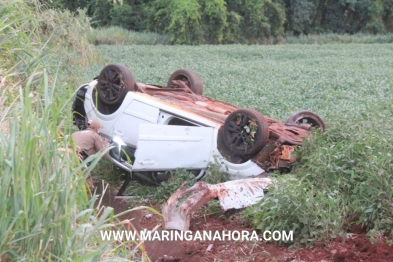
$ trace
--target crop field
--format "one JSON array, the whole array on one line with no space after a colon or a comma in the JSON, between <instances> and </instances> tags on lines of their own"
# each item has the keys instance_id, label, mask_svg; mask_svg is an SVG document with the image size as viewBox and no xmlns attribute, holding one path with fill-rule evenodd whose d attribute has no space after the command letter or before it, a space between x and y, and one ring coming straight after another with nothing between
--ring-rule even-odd
<instances>
[{"instance_id":1,"label":"crop field","mask_svg":"<svg viewBox=\"0 0 393 262\"><path fill-rule=\"evenodd\" d=\"M393 54L392 35L361 35L342 36L335 34L287 38L285 45L267 46L236 45L186 46L156 45L169 37L143 33L136 35L117 30L107 31L100 29L92 31L85 14L44 8L40 0L31 2L13 0L2 2L0 20L8 23L0 29L0 110L0 202L4 203L0 214L0 261L101 260L147 260L148 254L153 262L152 250L157 257L173 250L198 262L198 254L212 261L249 261L262 255L261 261L281 261L275 257L304 260L287 246L302 247L320 243L314 251L321 259L310 258L303 261L337 260L342 250L353 258L354 250L359 261L383 260L392 262L393 246L393 155L392 130L393 101L392 88ZM187 68L197 71L203 79L205 95L244 108L253 108L270 117L284 121L295 111L310 110L324 118L328 130L324 133L314 131L294 153L297 160L289 174L271 173L270 177L275 181L258 204L236 212L222 213L217 202L211 201L192 215L198 229L236 229L282 231L293 231L293 242L281 242L284 246L262 242L244 243L237 241L180 243L176 248L173 241L159 241L159 245L131 241L103 240L97 231L118 228L123 225L129 229L132 223L144 227L162 225L159 214L147 219L145 211L155 214L151 207L160 211L160 205L185 181L195 180L195 176L182 169L176 170L168 181L157 187L149 187L134 180L125 193L140 197L125 201L112 198L124 179L124 173L107 160L101 161L103 152L92 157L92 164L86 169L76 156L70 134L77 129L72 123L71 105L78 86L91 81L107 65L114 63L129 66L137 82L165 85L170 75L178 69ZM212 184L227 178L213 162L204 181ZM96 194L90 192L84 184L90 172L95 179ZM87 38L90 33L97 38L90 43L118 43L119 39L130 45L91 45ZM364 247L364 240L383 245ZM309 258L310 252L300 252ZM354 242L353 234L360 237Z\"/></svg>"},{"instance_id":2,"label":"crop field","mask_svg":"<svg viewBox=\"0 0 393 262\"><path fill-rule=\"evenodd\" d=\"M348 125L356 125L356 121L364 114L379 123L383 116L389 121L389 115L381 116L382 111L388 110L389 101L393 96L393 45L387 44L366 45L362 44L352 45L298 45L276 46L250 46L236 45L214 46L99 46L98 50L103 59L100 64L93 66L83 74L86 81L99 74L103 66L110 63L121 63L130 68L137 82L165 85L171 73L182 68L188 68L198 72L202 77L205 95L242 107L257 109L266 115L284 121L294 111L306 109L314 111L323 117L328 127L342 123L341 129Z\"/></svg>"},{"instance_id":3,"label":"crop field","mask_svg":"<svg viewBox=\"0 0 393 262\"><path fill-rule=\"evenodd\" d=\"M393 117L393 44L339 44L335 45L301 45L255 46L236 45L208 46L97 46L101 61L85 70L81 76L87 82L97 75L104 66L111 63L124 64L130 68L137 82L165 85L171 73L179 69L188 68L200 72L204 85L204 95L245 108L253 108L270 117L284 121L295 111L310 110L323 117L328 131L322 136L317 134L295 153L298 161L289 175L274 174L280 186L269 189L269 193L259 204L245 212L255 228L281 230L294 229L295 240L303 244L318 241L328 236L342 235L352 224L362 224L376 234L391 234L393 230L393 211L391 207L393 200L393 146L391 142Z\"/></svg>"}]
</instances>

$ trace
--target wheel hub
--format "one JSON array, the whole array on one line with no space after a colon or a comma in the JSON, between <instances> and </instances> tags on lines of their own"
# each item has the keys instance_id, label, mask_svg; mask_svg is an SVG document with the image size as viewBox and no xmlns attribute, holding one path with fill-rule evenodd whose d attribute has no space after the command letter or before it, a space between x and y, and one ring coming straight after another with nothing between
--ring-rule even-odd
<instances>
[{"instance_id":1,"label":"wheel hub","mask_svg":"<svg viewBox=\"0 0 393 262\"><path fill-rule=\"evenodd\" d=\"M104 96L107 101L112 101L116 100L119 96L120 90L122 86L121 76L117 71L110 69L105 72L105 78L101 80L100 87L101 90L104 94Z\"/></svg>"}]
</instances>

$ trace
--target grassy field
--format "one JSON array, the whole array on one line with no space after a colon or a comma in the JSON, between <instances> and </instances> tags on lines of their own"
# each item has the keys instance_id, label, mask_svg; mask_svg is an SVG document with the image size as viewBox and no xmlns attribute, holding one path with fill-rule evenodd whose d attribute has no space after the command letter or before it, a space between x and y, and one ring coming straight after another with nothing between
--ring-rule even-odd
<instances>
[{"instance_id":1,"label":"grassy field","mask_svg":"<svg viewBox=\"0 0 393 262\"><path fill-rule=\"evenodd\" d=\"M384 235L393 236L393 204L392 117L392 53L391 36L357 36L348 38L335 35L312 36L288 41L292 45L270 46L169 46L165 45L99 46L95 49L86 38L92 32L86 15L45 9L40 1L0 0L0 21L4 22L0 29L0 197L1 208L0 213L0 261L55 261L71 260L75 261L122 260L144 260L144 252L138 253L128 242L102 241L97 234L98 229L111 228L119 225L110 208L95 208L96 195L89 199L84 180L90 170L83 170L73 150L66 150L72 143L69 135L77 129L72 125L70 104L77 85L90 81L108 63L121 63L131 68L137 81L165 85L170 74L179 68L190 68L199 72L204 80L206 95L243 107L254 108L269 116L283 121L294 111L308 109L320 114L325 120L328 130L324 135L314 134L297 152L297 164L290 175L276 175L278 186L271 187L263 201L244 212L244 217L256 228L264 230L293 230L296 243L312 243L328 237L344 235L353 223L366 225L371 239L379 239ZM110 34L104 32L96 37L113 40L121 39L134 43L165 44L165 37L152 34L126 35L115 30ZM108 162L100 161L99 168L94 169L112 185L119 182L119 176ZM156 195L162 200L177 187L168 184L156 190ZM376 44L326 44L359 42ZM96 155L90 169L98 162L100 155ZM327 45L311 45L321 42Z\"/></svg>"},{"instance_id":2,"label":"grassy field","mask_svg":"<svg viewBox=\"0 0 393 262\"><path fill-rule=\"evenodd\" d=\"M205 95L243 107L254 108L271 117L284 121L293 111L305 109L314 111L324 118L328 127L334 126L344 118L347 125L357 125L351 119L371 110L378 112L381 102L392 98L393 72L393 46L389 44L378 44L372 45L358 44L348 45L320 45L252 46L231 45L225 46L98 46L98 50L103 59L101 63L93 66L83 72L83 79L89 80L98 74L104 65L111 63L118 63L127 65L132 71L137 82L153 83L165 85L171 73L178 69L185 68L193 69L201 74L205 88Z\"/></svg>"},{"instance_id":3,"label":"grassy field","mask_svg":"<svg viewBox=\"0 0 393 262\"><path fill-rule=\"evenodd\" d=\"M269 193L261 203L245 212L247 217L256 228L276 230L294 230L295 240L300 243L312 243L328 236L343 235L352 224L362 224L367 226L370 235L392 234L393 230L393 211L391 207L393 200L393 163L391 159L393 148L390 140L392 136L393 102L393 46L389 44L371 44L295 45L273 46L246 46L238 45L214 46L97 46L102 62L82 71L81 77L87 82L99 73L106 64L117 63L127 65L132 71L136 81L165 85L171 73L182 68L189 68L199 72L203 79L205 95L245 108L253 108L272 118L284 121L295 111L310 110L320 115L325 121L328 131L322 136L316 135L298 151L298 162L291 174L277 176L279 186L270 189Z\"/></svg>"}]
</instances>

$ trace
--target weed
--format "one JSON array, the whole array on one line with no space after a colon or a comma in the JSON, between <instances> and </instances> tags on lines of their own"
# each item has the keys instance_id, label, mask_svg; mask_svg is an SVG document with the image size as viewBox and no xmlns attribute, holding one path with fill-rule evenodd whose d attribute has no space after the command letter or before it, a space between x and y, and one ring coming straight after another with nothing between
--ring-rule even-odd
<instances>
[{"instance_id":1,"label":"weed","mask_svg":"<svg viewBox=\"0 0 393 262\"><path fill-rule=\"evenodd\" d=\"M225 182L229 180L229 176L227 172L224 171L226 170L222 170L222 166L218 157L214 157L214 162L211 162L207 171L206 172L205 176L203 179L204 182L211 184L216 184Z\"/></svg>"},{"instance_id":2,"label":"weed","mask_svg":"<svg viewBox=\"0 0 393 262\"><path fill-rule=\"evenodd\" d=\"M129 186L125 192L125 194L129 194L136 197L130 200L130 205L138 205L144 203L150 203L153 205L158 205L163 203L186 181L188 182L185 188L186 188L195 183L195 175L183 169L178 169L175 171L170 173L168 181L157 182L157 184L149 183L143 183L144 180L137 179L136 181L132 181ZM151 176L155 176L155 174L146 173L144 174L139 174L146 177L146 181L150 180L155 181Z\"/></svg>"},{"instance_id":3,"label":"weed","mask_svg":"<svg viewBox=\"0 0 393 262\"><path fill-rule=\"evenodd\" d=\"M367 234L368 237L369 235L369 239L372 244L374 244L380 242L384 242L384 232L383 232L373 229L374 230L370 230Z\"/></svg>"},{"instance_id":4,"label":"weed","mask_svg":"<svg viewBox=\"0 0 393 262\"><path fill-rule=\"evenodd\" d=\"M60 80L72 80L64 70L64 75L58 73L72 65L81 65L87 62L86 57L90 57L88 50L83 48L87 41L78 30L83 30L83 22L70 13L47 10L37 1L30 2L15 0L0 1L0 75L0 202L2 206L0 213L0 229L2 236L0 243L0 259L5 261L98 260L112 258L121 261L134 259L129 253L122 257L116 256L129 247L117 246L116 242L99 239L98 230L114 226L115 218L112 209L95 206L97 196L88 192L85 186L86 177L105 152L89 157L92 165L84 170L85 163L80 164L68 133L70 129L63 116L68 115L67 107L74 92L69 86ZM67 36L71 31L73 36Z\"/></svg>"}]
</instances>

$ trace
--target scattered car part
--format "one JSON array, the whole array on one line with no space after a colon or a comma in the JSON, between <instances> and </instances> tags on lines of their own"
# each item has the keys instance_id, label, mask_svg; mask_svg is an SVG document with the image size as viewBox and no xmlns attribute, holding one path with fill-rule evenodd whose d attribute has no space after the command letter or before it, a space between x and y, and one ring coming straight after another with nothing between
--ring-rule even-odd
<instances>
[{"instance_id":1,"label":"scattered car part","mask_svg":"<svg viewBox=\"0 0 393 262\"><path fill-rule=\"evenodd\" d=\"M218 198L221 207L223 211L231 209L239 209L253 205L259 202L264 195L264 192L272 183L271 179L267 178L249 178L245 179L229 181L224 183L216 184L212 185L204 182L197 182L191 187L183 191L185 183L168 199L162 210L163 218L164 216L165 229L172 229L185 231L189 230L190 224L190 217L192 213L214 198ZM178 203L184 198L185 198L180 204Z\"/></svg>"},{"instance_id":2,"label":"scattered car part","mask_svg":"<svg viewBox=\"0 0 393 262\"><path fill-rule=\"evenodd\" d=\"M78 90L75 97L74 97L72 105L73 119L73 124L77 126L79 130L81 130L86 129L87 125L86 121L86 114L84 106L85 95L87 91L87 86L83 86L78 89Z\"/></svg>"}]
</instances>

